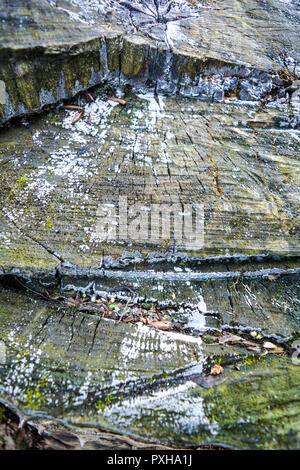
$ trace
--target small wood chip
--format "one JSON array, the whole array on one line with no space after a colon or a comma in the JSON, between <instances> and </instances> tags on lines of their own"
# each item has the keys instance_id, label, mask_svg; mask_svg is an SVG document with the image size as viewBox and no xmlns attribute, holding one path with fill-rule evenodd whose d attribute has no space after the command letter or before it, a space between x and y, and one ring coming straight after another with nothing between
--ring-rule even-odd
<instances>
[{"instance_id":1,"label":"small wood chip","mask_svg":"<svg viewBox=\"0 0 300 470\"><path fill-rule=\"evenodd\" d=\"M107 97L107 101L108 100L112 101L117 102L123 105L126 105L126 101L122 99L116 98Z\"/></svg>"},{"instance_id":2,"label":"small wood chip","mask_svg":"<svg viewBox=\"0 0 300 470\"><path fill-rule=\"evenodd\" d=\"M78 113L75 117L72 122L72 124L74 124L82 118L84 113L83 112L79 112L81 113Z\"/></svg>"},{"instance_id":3,"label":"small wood chip","mask_svg":"<svg viewBox=\"0 0 300 470\"><path fill-rule=\"evenodd\" d=\"M222 374L224 370L223 367L217 364L215 364L212 368L211 366L210 374L213 375L217 375Z\"/></svg>"},{"instance_id":4,"label":"small wood chip","mask_svg":"<svg viewBox=\"0 0 300 470\"><path fill-rule=\"evenodd\" d=\"M139 319L143 324L147 325L147 321L146 318L142 317L139 318Z\"/></svg>"}]
</instances>

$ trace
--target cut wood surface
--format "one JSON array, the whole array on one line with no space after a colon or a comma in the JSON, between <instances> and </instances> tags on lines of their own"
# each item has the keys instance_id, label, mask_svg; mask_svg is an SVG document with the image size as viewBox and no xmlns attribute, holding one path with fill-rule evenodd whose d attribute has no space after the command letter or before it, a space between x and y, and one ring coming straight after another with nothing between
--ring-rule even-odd
<instances>
[{"instance_id":1,"label":"cut wood surface","mask_svg":"<svg viewBox=\"0 0 300 470\"><path fill-rule=\"evenodd\" d=\"M297 1L175 0L136 1L93 0L23 0L0 3L0 274L0 448L150 449L221 447L240 449L299 449L299 211L300 36Z\"/></svg>"}]
</instances>

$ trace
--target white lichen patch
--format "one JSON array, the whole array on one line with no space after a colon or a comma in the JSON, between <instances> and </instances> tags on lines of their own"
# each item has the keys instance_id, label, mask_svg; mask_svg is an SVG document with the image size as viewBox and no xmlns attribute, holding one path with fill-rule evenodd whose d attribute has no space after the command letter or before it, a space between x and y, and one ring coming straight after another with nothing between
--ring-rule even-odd
<instances>
[{"instance_id":1,"label":"white lichen patch","mask_svg":"<svg viewBox=\"0 0 300 470\"><path fill-rule=\"evenodd\" d=\"M185 383L145 394L126 400L107 408L104 412L104 417L116 423L124 429L132 427L140 428L143 422L147 418L148 425L158 430L161 428L170 429L174 432L180 432L181 434L185 432L192 433L197 430L200 426L205 424L210 431L212 435L216 434L218 428L216 424L211 422L205 411L203 404L203 398L200 396L194 396L190 393L194 388L199 387L193 382L188 379Z\"/></svg>"},{"instance_id":2,"label":"white lichen patch","mask_svg":"<svg viewBox=\"0 0 300 470\"><path fill-rule=\"evenodd\" d=\"M49 147L49 156L46 162L41 163L38 168L32 171L27 177L30 182L23 192L23 197L26 198L26 192L31 191L41 202L48 203L48 198L50 194L55 192L57 185L55 177L63 178L69 189L66 193L70 198L74 196L74 188L78 190L80 181L85 180L97 174L98 172L102 146L107 136L110 127L108 119L111 112L118 103L106 101L99 99L85 106L85 114L89 120L81 120L74 124L72 122L77 113L73 111L66 111L66 115L61 124L57 124L57 134L54 139L54 144ZM33 140L38 147L44 147L48 137L47 133L36 130L33 135ZM78 151L78 144L84 145ZM63 133L60 129L64 129Z\"/></svg>"}]
</instances>

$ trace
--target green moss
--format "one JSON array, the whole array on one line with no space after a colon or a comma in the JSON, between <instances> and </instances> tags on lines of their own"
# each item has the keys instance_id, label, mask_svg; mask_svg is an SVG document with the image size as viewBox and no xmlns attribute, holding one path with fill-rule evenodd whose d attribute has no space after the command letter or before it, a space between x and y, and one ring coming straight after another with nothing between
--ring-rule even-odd
<instances>
[{"instance_id":1,"label":"green moss","mask_svg":"<svg viewBox=\"0 0 300 470\"><path fill-rule=\"evenodd\" d=\"M60 117L59 113L49 113L48 117L48 121L52 124L56 124L60 122L61 121L61 117Z\"/></svg>"},{"instance_id":2,"label":"green moss","mask_svg":"<svg viewBox=\"0 0 300 470\"><path fill-rule=\"evenodd\" d=\"M229 381L201 393L203 401L205 415L209 417L211 425L218 429L218 440L228 444L237 445L242 448L262 448L266 449L287 448L298 448L300 436L300 424L298 419L300 412L300 402L296 398L299 385L299 372L296 367L281 359L267 359L262 365L261 363L253 369L254 363L250 366L248 374L242 371L234 373ZM198 437L193 436L200 443L205 441L205 435L203 431ZM196 389L191 393L197 397L200 391Z\"/></svg>"},{"instance_id":3,"label":"green moss","mask_svg":"<svg viewBox=\"0 0 300 470\"><path fill-rule=\"evenodd\" d=\"M40 88L38 82L37 84L36 76L34 72L34 67L26 66L25 70L23 70L23 63L20 67L21 71L16 77L16 84L18 91L20 103L23 103L29 110L33 110L39 108L40 104L39 91Z\"/></svg>"},{"instance_id":4,"label":"green moss","mask_svg":"<svg viewBox=\"0 0 300 470\"><path fill-rule=\"evenodd\" d=\"M144 60L146 47L144 43L140 44L126 39L123 46L121 66L121 70L124 75L128 77L137 78L142 72L145 65L145 61Z\"/></svg>"},{"instance_id":5,"label":"green moss","mask_svg":"<svg viewBox=\"0 0 300 470\"><path fill-rule=\"evenodd\" d=\"M56 97L57 88L62 75L65 81L67 93L70 93L75 86L77 81L84 87L88 87L90 81L92 68L97 73L100 69L100 63L99 54L100 42L98 38L96 38L86 43L75 46L57 57L56 55L44 57L41 58L39 70L37 72L42 88L51 92L54 97Z\"/></svg>"},{"instance_id":6,"label":"green moss","mask_svg":"<svg viewBox=\"0 0 300 470\"><path fill-rule=\"evenodd\" d=\"M117 401L117 398L110 395L106 395L103 399L100 399L96 405L96 410L101 412L103 414L106 409L106 408L110 406L115 402Z\"/></svg>"},{"instance_id":7,"label":"green moss","mask_svg":"<svg viewBox=\"0 0 300 470\"><path fill-rule=\"evenodd\" d=\"M34 50L29 49L26 63L17 56L13 62L9 62L0 63L0 79L4 81L6 85L6 89L16 113L19 105L22 104L29 110L40 109L40 93L41 89L50 91L55 100L57 97L57 88L63 75L66 85L67 94L71 94L76 82L80 83L82 87L88 87L90 82L92 69L97 73L100 69L100 60L99 55L100 41L98 37L86 43L80 43L72 48L65 50L62 48L61 54L45 54L41 53L37 54ZM5 106L0 104L0 116L4 116Z\"/></svg>"},{"instance_id":8,"label":"green moss","mask_svg":"<svg viewBox=\"0 0 300 470\"><path fill-rule=\"evenodd\" d=\"M246 359L245 364L248 366L253 366L264 362L264 358L260 356L250 356Z\"/></svg>"},{"instance_id":9,"label":"green moss","mask_svg":"<svg viewBox=\"0 0 300 470\"><path fill-rule=\"evenodd\" d=\"M41 408L45 402L45 398L43 397L41 392L39 388L37 386L33 389L32 389L28 387L26 390L24 398L24 407L33 410L37 410Z\"/></svg>"},{"instance_id":10,"label":"green moss","mask_svg":"<svg viewBox=\"0 0 300 470\"><path fill-rule=\"evenodd\" d=\"M44 406L46 402L46 398L43 392L47 385L48 375L47 375L41 379L40 383L39 383L34 387L27 387L23 399L24 407L33 410L38 410Z\"/></svg>"},{"instance_id":11,"label":"green moss","mask_svg":"<svg viewBox=\"0 0 300 470\"><path fill-rule=\"evenodd\" d=\"M217 340L215 338L210 336L204 336L206 335L202 336L202 339L204 343L209 344L213 343Z\"/></svg>"},{"instance_id":12,"label":"green moss","mask_svg":"<svg viewBox=\"0 0 300 470\"><path fill-rule=\"evenodd\" d=\"M53 223L51 219L51 217L47 217L46 220L46 221L42 226L42 230L46 230L46 228L51 229L53 227Z\"/></svg>"},{"instance_id":13,"label":"green moss","mask_svg":"<svg viewBox=\"0 0 300 470\"><path fill-rule=\"evenodd\" d=\"M15 196L19 194L27 185L28 183L27 176L25 173L23 176L19 177L17 181L13 187L12 186L11 190L9 194L9 197Z\"/></svg>"}]
</instances>

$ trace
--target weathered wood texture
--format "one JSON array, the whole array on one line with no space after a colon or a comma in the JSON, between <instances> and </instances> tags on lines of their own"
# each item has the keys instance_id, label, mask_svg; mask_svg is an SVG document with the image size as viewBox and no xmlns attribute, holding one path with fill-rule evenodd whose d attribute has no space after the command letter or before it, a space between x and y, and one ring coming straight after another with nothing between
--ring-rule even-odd
<instances>
[{"instance_id":1,"label":"weathered wood texture","mask_svg":"<svg viewBox=\"0 0 300 470\"><path fill-rule=\"evenodd\" d=\"M94 9L95 2L35 0L1 3L0 48L0 119L2 124L15 116L24 116L3 126L0 132L0 398L10 400L32 423L23 429L30 446L103 448L105 439L108 446L135 448L143 441L159 446L187 447L219 443L236 448L299 448L299 370L291 344L299 333L299 118L300 114L299 61L299 23L296 1L187 1L100 1ZM173 331L160 331L141 323L107 320L97 307L99 299L109 305L107 316L129 309L133 315L158 308L172 324ZM16 442L14 417L4 415L9 421L5 437L0 424L0 447L24 445L22 434ZM219 378L210 374L210 367L221 364L224 370ZM74 97L67 103L81 109L65 109L59 101ZM28 116L49 104L53 105L40 115ZM80 91L91 88L92 99ZM64 295L74 295L68 305Z\"/></svg>"},{"instance_id":2,"label":"weathered wood texture","mask_svg":"<svg viewBox=\"0 0 300 470\"><path fill-rule=\"evenodd\" d=\"M186 447L220 443L237 448L296 448L299 442L299 398L298 394L299 380L298 366L288 358L269 355L261 357L239 346L230 346L225 335L213 344L206 344L198 337L172 332L159 331L141 324L116 323L93 314L80 312L62 305L58 307L24 294L1 289L0 324L0 336L7 346L6 359L0 366L1 385L0 390L1 397L15 403L27 420L40 432L39 439L45 443L45 431L49 433L46 442L50 447L76 446L102 448L106 439L108 448L115 444L118 448L133 448L146 446L147 441L156 444ZM200 378L205 379L210 369L219 359L225 370L219 381L213 378L215 385L207 389L196 385ZM62 423L55 424L55 417L74 427L64 430ZM136 438L112 436L112 431L116 434L121 432ZM80 429L80 425L88 425L88 430ZM57 436L58 442L52 442Z\"/></svg>"},{"instance_id":3,"label":"weathered wood texture","mask_svg":"<svg viewBox=\"0 0 300 470\"><path fill-rule=\"evenodd\" d=\"M39 110L46 105L71 96L88 87L109 80L117 83L150 80L157 84L158 89L222 101L225 92L239 91L241 98L253 100L260 98L284 85L290 76L299 76L299 21L296 1L283 2L278 0L263 2L255 0L247 1L228 0L199 2L195 1L124 2L103 0L96 4L87 0L83 2L35 0L1 2L0 11L3 18L0 28L0 78L1 82L0 123L14 116ZM155 4L161 4L158 11Z\"/></svg>"},{"instance_id":4,"label":"weathered wood texture","mask_svg":"<svg viewBox=\"0 0 300 470\"><path fill-rule=\"evenodd\" d=\"M124 253L139 251L138 257L155 253L181 252L195 257L265 254L295 255L299 253L298 213L299 209L299 130L293 126L299 111L290 114L288 105L269 106L261 111L259 106L239 102L213 105L185 98L159 96L157 103L151 90L144 94L126 94L126 107L106 100L101 92L94 92L96 101L86 105L85 110L88 120L70 124L77 111L59 110L27 125L20 124L2 131L0 149L1 217L0 221L1 263L3 267L42 268L50 270L58 264L60 258L77 265L95 267L101 265L104 256L121 257ZM172 212L178 218L184 231L189 227L181 215L188 214L200 204L199 221L192 243L172 229ZM127 219L127 229L121 222L122 217ZM78 103L86 103L88 98L82 97ZM162 220L157 207L161 208L163 215Z\"/></svg>"}]
</instances>

